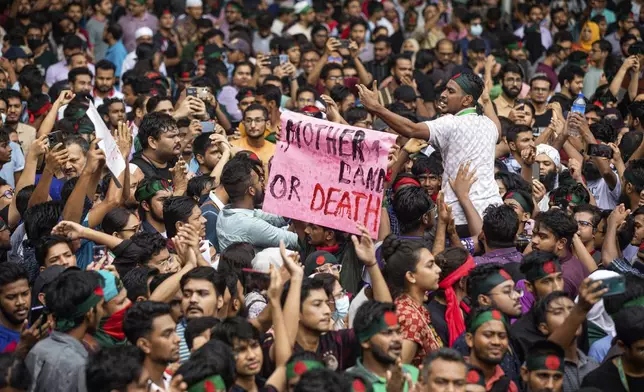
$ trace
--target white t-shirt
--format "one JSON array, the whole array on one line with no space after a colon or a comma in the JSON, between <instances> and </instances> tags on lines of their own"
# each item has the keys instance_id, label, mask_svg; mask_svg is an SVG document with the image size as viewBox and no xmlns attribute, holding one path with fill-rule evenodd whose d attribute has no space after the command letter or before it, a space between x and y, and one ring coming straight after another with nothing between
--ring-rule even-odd
<instances>
[{"instance_id":1,"label":"white t-shirt","mask_svg":"<svg viewBox=\"0 0 644 392\"><path fill-rule=\"evenodd\" d=\"M621 183L618 175L615 173L617 179L615 187L611 190L606 182L603 178L593 181L588 181L587 184L588 188L595 198L597 206L602 209L607 209L611 210L616 207L621 193Z\"/></svg>"},{"instance_id":2,"label":"white t-shirt","mask_svg":"<svg viewBox=\"0 0 644 392\"><path fill-rule=\"evenodd\" d=\"M459 166L471 160L470 170L474 170L477 180L472 186L469 193L469 197L480 216L490 204L502 204L497 184L494 178L494 169L495 149L498 136L498 131L493 121L486 116L478 115L471 109L466 109L454 115L447 115L432 121L424 122L430 130L429 143L442 153L444 172L441 186L445 196L445 202L452 207L453 216L457 225L468 224L465 215L449 183L450 178L455 179L458 172Z\"/></svg>"}]
</instances>

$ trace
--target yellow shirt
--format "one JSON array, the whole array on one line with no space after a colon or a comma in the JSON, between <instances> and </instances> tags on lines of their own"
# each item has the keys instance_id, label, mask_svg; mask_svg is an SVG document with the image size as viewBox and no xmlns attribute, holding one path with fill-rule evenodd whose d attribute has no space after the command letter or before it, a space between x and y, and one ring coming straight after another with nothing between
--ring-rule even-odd
<instances>
[{"instance_id":1,"label":"yellow shirt","mask_svg":"<svg viewBox=\"0 0 644 392\"><path fill-rule=\"evenodd\" d=\"M509 114L512 109L514 104L512 103L507 101L503 96L504 95L501 95L493 101L496 107L498 116L509 117Z\"/></svg>"},{"instance_id":2,"label":"yellow shirt","mask_svg":"<svg viewBox=\"0 0 644 392\"><path fill-rule=\"evenodd\" d=\"M266 178L268 178L268 165L269 161L275 153L276 149L276 144L274 144L262 139L264 143L261 148L257 148L248 144L248 140L246 136L236 140L230 141L233 146L241 148L243 150L247 150L255 153L262 161Z\"/></svg>"}]
</instances>

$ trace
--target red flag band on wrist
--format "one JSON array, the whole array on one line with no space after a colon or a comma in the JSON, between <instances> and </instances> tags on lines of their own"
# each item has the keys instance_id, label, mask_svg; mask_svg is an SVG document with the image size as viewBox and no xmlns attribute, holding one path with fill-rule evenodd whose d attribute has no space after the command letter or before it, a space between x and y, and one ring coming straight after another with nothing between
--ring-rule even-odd
<instances>
[{"instance_id":1,"label":"red flag band on wrist","mask_svg":"<svg viewBox=\"0 0 644 392\"><path fill-rule=\"evenodd\" d=\"M456 340L465 330L465 324L463 315L461 311L459 302L453 287L461 278L467 276L471 270L476 266L472 256L468 255L466 261L458 268L439 283L439 289L444 289L447 308L445 315L445 320L447 321L449 336L449 346L451 347Z\"/></svg>"}]
</instances>

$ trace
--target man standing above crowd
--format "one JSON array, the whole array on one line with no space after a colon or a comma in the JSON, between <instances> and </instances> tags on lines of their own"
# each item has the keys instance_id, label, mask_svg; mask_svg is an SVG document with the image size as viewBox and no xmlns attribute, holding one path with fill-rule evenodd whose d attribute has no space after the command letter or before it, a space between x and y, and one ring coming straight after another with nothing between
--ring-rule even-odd
<instances>
[{"instance_id":1,"label":"man standing above crowd","mask_svg":"<svg viewBox=\"0 0 644 392\"><path fill-rule=\"evenodd\" d=\"M127 0L127 14L123 16L118 20L118 24L122 27L123 33L122 39L127 51L130 52L134 51L136 47L136 39L135 34L138 29L145 27L151 29L153 33L156 33L158 26L158 18L147 11L145 0Z\"/></svg>"}]
</instances>

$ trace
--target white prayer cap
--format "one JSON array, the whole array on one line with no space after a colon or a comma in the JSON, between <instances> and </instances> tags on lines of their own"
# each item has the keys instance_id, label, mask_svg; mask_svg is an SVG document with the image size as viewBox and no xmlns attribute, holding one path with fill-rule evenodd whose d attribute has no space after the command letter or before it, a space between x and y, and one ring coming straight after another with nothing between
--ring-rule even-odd
<instances>
[{"instance_id":1,"label":"white prayer cap","mask_svg":"<svg viewBox=\"0 0 644 392\"><path fill-rule=\"evenodd\" d=\"M139 39L141 37L148 36L152 37L153 35L153 31L148 27L141 27L135 31L135 39Z\"/></svg>"},{"instance_id":2,"label":"white prayer cap","mask_svg":"<svg viewBox=\"0 0 644 392\"><path fill-rule=\"evenodd\" d=\"M186 3L186 7L202 7L203 5L202 1L200 0L187 0Z\"/></svg>"}]
</instances>

